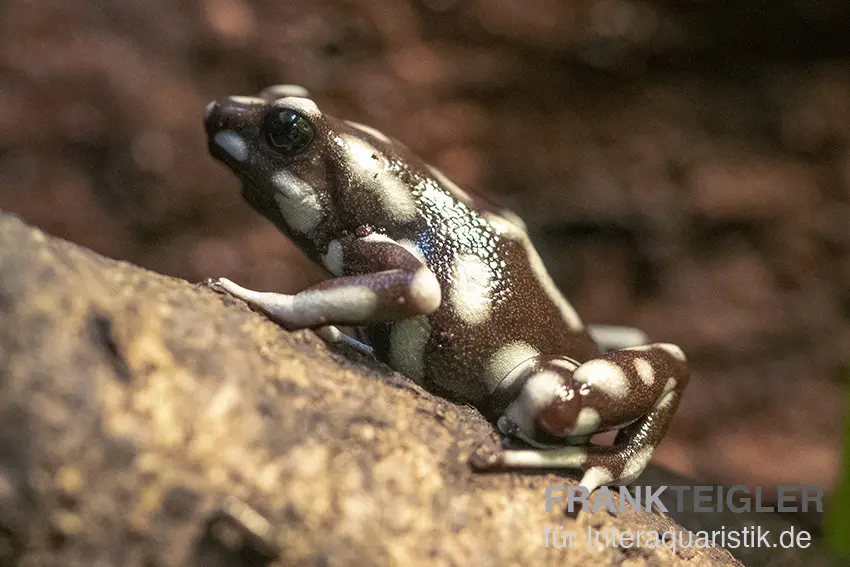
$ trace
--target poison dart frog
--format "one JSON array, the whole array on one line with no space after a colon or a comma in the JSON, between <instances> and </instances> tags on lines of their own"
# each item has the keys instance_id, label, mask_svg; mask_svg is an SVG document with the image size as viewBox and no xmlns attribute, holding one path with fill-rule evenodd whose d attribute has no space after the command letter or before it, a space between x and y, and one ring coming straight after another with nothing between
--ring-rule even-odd
<instances>
[{"instance_id":1,"label":"poison dart frog","mask_svg":"<svg viewBox=\"0 0 850 567\"><path fill-rule=\"evenodd\" d=\"M606 484L629 484L643 471L670 424L690 375L683 350L669 343L647 344L643 332L628 327L586 326L555 285L517 215L467 191L412 153L407 147L372 127L324 114L302 86L277 85L252 96L232 96L209 103L204 116L210 152L239 176L245 199L333 277L293 295L252 291L223 278L211 282L213 287L241 299L287 329L315 329L325 340L344 343L374 356L421 385L453 401L471 404L496 424L502 434L523 441L527 448L502 450L485 457L473 455L473 465L480 470L523 468L580 469L582 486L590 492ZM617 429L612 445L591 444L591 435ZM342 333L337 326L358 328L358 339Z\"/></svg>"}]
</instances>

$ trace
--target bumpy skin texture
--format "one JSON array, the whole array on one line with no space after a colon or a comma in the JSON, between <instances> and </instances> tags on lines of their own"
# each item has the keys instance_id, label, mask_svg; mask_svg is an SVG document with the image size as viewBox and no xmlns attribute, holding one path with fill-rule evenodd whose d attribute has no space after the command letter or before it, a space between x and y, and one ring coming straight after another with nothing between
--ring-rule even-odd
<instances>
[{"instance_id":1,"label":"bumpy skin texture","mask_svg":"<svg viewBox=\"0 0 850 567\"><path fill-rule=\"evenodd\" d=\"M439 171L421 161L402 144L369 127L324 115L302 88L284 85L264 90L258 97L232 97L209 104L204 115L211 152L242 178L244 198L335 277L293 296L250 291L224 279L214 285L246 301L288 328L320 328L327 339L344 337L332 325L357 325L377 357L413 379L451 399L471 403L498 422L501 431L537 447L527 451L509 451L477 464L481 467L575 467L586 471L582 484L590 490L601 484L630 482L643 470L666 430L689 376L683 353L675 345L656 344L602 354L576 312L555 287L517 216L461 189ZM586 444L593 432L620 429L613 447L599 447Z\"/></svg>"}]
</instances>

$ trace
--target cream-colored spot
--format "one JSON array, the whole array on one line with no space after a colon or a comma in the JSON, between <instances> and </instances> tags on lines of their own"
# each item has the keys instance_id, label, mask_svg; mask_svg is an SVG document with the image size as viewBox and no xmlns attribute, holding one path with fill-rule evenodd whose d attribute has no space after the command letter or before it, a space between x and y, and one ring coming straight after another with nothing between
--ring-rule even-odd
<instances>
[{"instance_id":1,"label":"cream-colored spot","mask_svg":"<svg viewBox=\"0 0 850 567\"><path fill-rule=\"evenodd\" d=\"M393 324L390 333L390 341L389 364L395 369L410 378L417 381L421 380L425 374L425 350L430 337L430 324L427 316L422 315L404 319Z\"/></svg>"},{"instance_id":2,"label":"cream-colored spot","mask_svg":"<svg viewBox=\"0 0 850 567\"><path fill-rule=\"evenodd\" d=\"M659 343L654 345L663 350L679 361L686 362L686 357L684 353L681 348L674 344L666 343Z\"/></svg>"},{"instance_id":3,"label":"cream-colored spot","mask_svg":"<svg viewBox=\"0 0 850 567\"><path fill-rule=\"evenodd\" d=\"M265 99L279 99L287 97L310 98L309 91L304 87L300 85L290 84L281 84L268 87L262 90L259 94L259 96Z\"/></svg>"},{"instance_id":4,"label":"cream-colored spot","mask_svg":"<svg viewBox=\"0 0 850 567\"><path fill-rule=\"evenodd\" d=\"M334 240L329 243L326 254L322 258L322 262L326 269L332 274L338 277L344 275L343 252L342 243L338 240Z\"/></svg>"},{"instance_id":5,"label":"cream-colored spot","mask_svg":"<svg viewBox=\"0 0 850 567\"><path fill-rule=\"evenodd\" d=\"M423 313L430 313L436 310L440 306L442 298L442 293L440 285L436 277L431 270L426 267L421 267L414 275L410 283L410 292L414 302Z\"/></svg>"},{"instance_id":6,"label":"cream-colored spot","mask_svg":"<svg viewBox=\"0 0 850 567\"><path fill-rule=\"evenodd\" d=\"M601 417L598 411L590 407L583 407L580 411L577 417L575 425L569 436L583 435L587 435L598 431L601 421Z\"/></svg>"},{"instance_id":7,"label":"cream-colored spot","mask_svg":"<svg viewBox=\"0 0 850 567\"><path fill-rule=\"evenodd\" d=\"M377 311L378 298L374 291L364 286L349 286L315 291L306 291L293 296L280 296L293 298L289 301L293 321L298 323L300 327L307 327L334 321L339 321L353 324L366 322L372 318ZM287 306L282 303L281 308L285 310Z\"/></svg>"},{"instance_id":8,"label":"cream-colored spot","mask_svg":"<svg viewBox=\"0 0 850 567\"><path fill-rule=\"evenodd\" d=\"M627 377L621 368L617 364L607 360L596 359L584 363L575 371L573 376L576 381L587 384L593 388L600 390L615 399L623 399L627 397L629 389Z\"/></svg>"},{"instance_id":9,"label":"cream-colored spot","mask_svg":"<svg viewBox=\"0 0 850 567\"><path fill-rule=\"evenodd\" d=\"M636 451L626 462L620 478L617 482L624 484L630 483L637 479L650 461L654 450L653 447L645 447Z\"/></svg>"},{"instance_id":10,"label":"cream-colored spot","mask_svg":"<svg viewBox=\"0 0 850 567\"><path fill-rule=\"evenodd\" d=\"M526 403L530 413L535 413L539 410L548 405L557 397L561 389L562 385L561 377L556 374L544 371L533 374L528 380L523 388L521 395Z\"/></svg>"},{"instance_id":11,"label":"cream-colored spot","mask_svg":"<svg viewBox=\"0 0 850 567\"><path fill-rule=\"evenodd\" d=\"M248 154L248 147L244 139L235 132L230 130L223 130L215 134L214 139L215 144L237 161L242 162L246 161Z\"/></svg>"},{"instance_id":12,"label":"cream-colored spot","mask_svg":"<svg viewBox=\"0 0 850 567\"><path fill-rule=\"evenodd\" d=\"M509 221L503 217L490 212L485 212L481 215L486 221L495 231L498 235L508 239L521 240L527 239L527 235L523 229Z\"/></svg>"},{"instance_id":13,"label":"cream-colored spot","mask_svg":"<svg viewBox=\"0 0 850 567\"><path fill-rule=\"evenodd\" d=\"M377 140L384 143L391 144L392 142L390 138L378 130L374 128L357 122L351 121L345 121L348 125L366 134L371 136Z\"/></svg>"},{"instance_id":14,"label":"cream-colored spot","mask_svg":"<svg viewBox=\"0 0 850 567\"><path fill-rule=\"evenodd\" d=\"M521 341L514 341L503 346L490 357L488 364L488 380L491 386L490 390L495 389L506 376L516 367L527 360L536 356L540 353L528 343Z\"/></svg>"},{"instance_id":15,"label":"cream-colored spot","mask_svg":"<svg viewBox=\"0 0 850 567\"><path fill-rule=\"evenodd\" d=\"M606 351L621 350L627 348L632 348L646 345L648 338L647 334L637 328L612 325L588 325L587 329L593 339L601 349Z\"/></svg>"},{"instance_id":16,"label":"cream-colored spot","mask_svg":"<svg viewBox=\"0 0 850 567\"><path fill-rule=\"evenodd\" d=\"M228 97L229 101L244 105L265 104L264 100L260 98L247 96L242 96L237 95Z\"/></svg>"},{"instance_id":17,"label":"cream-colored spot","mask_svg":"<svg viewBox=\"0 0 850 567\"><path fill-rule=\"evenodd\" d=\"M660 410L664 409L671 404L677 395L675 391L678 383L676 379L672 377L668 379L661 396L654 406Z\"/></svg>"},{"instance_id":18,"label":"cream-colored spot","mask_svg":"<svg viewBox=\"0 0 850 567\"><path fill-rule=\"evenodd\" d=\"M275 108L288 109L307 117L314 118L321 116L321 113L314 101L308 98L295 96L286 96L275 101Z\"/></svg>"},{"instance_id":19,"label":"cream-colored spot","mask_svg":"<svg viewBox=\"0 0 850 567\"><path fill-rule=\"evenodd\" d=\"M672 404L676 396L676 392L672 391L668 391L670 392L665 393L657 403L656 408L660 410L666 409L668 406Z\"/></svg>"},{"instance_id":20,"label":"cream-colored spot","mask_svg":"<svg viewBox=\"0 0 850 567\"><path fill-rule=\"evenodd\" d=\"M393 171L384 155L372 145L353 136L342 136L348 150L350 170L357 185L364 190L369 191L377 196L384 211L390 220L403 222L412 220L417 216L416 202L408 186L399 177L397 172Z\"/></svg>"},{"instance_id":21,"label":"cream-colored spot","mask_svg":"<svg viewBox=\"0 0 850 567\"><path fill-rule=\"evenodd\" d=\"M371 233L364 237L363 236L363 241L368 242L383 242L387 243L398 244L398 242L391 238L385 235L375 232Z\"/></svg>"},{"instance_id":22,"label":"cream-colored spot","mask_svg":"<svg viewBox=\"0 0 850 567\"><path fill-rule=\"evenodd\" d=\"M612 473L605 467L598 466L590 468L586 471L580 482L580 486L585 488L592 493L597 488L603 485L606 485L614 480Z\"/></svg>"},{"instance_id":23,"label":"cream-colored spot","mask_svg":"<svg viewBox=\"0 0 850 567\"><path fill-rule=\"evenodd\" d=\"M634 358L633 364L640 378L647 386L651 386L654 382L655 376L653 368L650 362L642 358Z\"/></svg>"},{"instance_id":24,"label":"cream-colored spot","mask_svg":"<svg viewBox=\"0 0 850 567\"><path fill-rule=\"evenodd\" d=\"M492 273L486 262L477 256L471 254L458 256L455 260L452 284L450 288L450 295L451 305L455 313L466 323L472 325L480 324L488 320L492 306L491 292L492 288Z\"/></svg>"},{"instance_id":25,"label":"cream-colored spot","mask_svg":"<svg viewBox=\"0 0 850 567\"><path fill-rule=\"evenodd\" d=\"M210 101L206 106L204 110L204 118L205 120L209 118L213 111L216 107L217 103L216 101Z\"/></svg>"},{"instance_id":26,"label":"cream-colored spot","mask_svg":"<svg viewBox=\"0 0 850 567\"><path fill-rule=\"evenodd\" d=\"M324 212L322 204L317 194L310 185L288 171L280 171L272 176L271 181L277 191L273 196L284 219L290 228L299 233L304 234L308 233L315 229L324 217Z\"/></svg>"},{"instance_id":27,"label":"cream-colored spot","mask_svg":"<svg viewBox=\"0 0 850 567\"><path fill-rule=\"evenodd\" d=\"M508 222L518 228L523 232L527 233L527 226L523 219L518 215L514 212L508 209L500 209L500 215L505 218Z\"/></svg>"},{"instance_id":28,"label":"cream-colored spot","mask_svg":"<svg viewBox=\"0 0 850 567\"><path fill-rule=\"evenodd\" d=\"M580 468L585 464L587 456L587 450L576 447L568 447L554 450L511 450L503 452L503 461L506 467L519 468Z\"/></svg>"}]
</instances>

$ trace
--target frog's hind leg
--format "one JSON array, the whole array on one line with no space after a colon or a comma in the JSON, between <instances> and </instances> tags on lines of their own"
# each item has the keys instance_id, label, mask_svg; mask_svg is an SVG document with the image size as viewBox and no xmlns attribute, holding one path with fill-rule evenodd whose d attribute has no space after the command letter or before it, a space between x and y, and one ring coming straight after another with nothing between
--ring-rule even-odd
<instances>
[{"instance_id":1,"label":"frog's hind leg","mask_svg":"<svg viewBox=\"0 0 850 567\"><path fill-rule=\"evenodd\" d=\"M530 376L517 400L505 411L506 419L517 425L528 415L534 420L535 426L565 439L611 429L619 429L613 445L590 445L556 448L504 451L485 458L478 457L472 463L476 468L486 470L512 468L576 468L585 472L580 485L591 491L604 484L629 484L637 478L647 465L669 426L690 375L681 349L672 344L653 344L608 353L577 366L571 376L562 375L559 383L552 386L551 370L543 377ZM546 388L553 389L554 395L547 395Z\"/></svg>"}]
</instances>

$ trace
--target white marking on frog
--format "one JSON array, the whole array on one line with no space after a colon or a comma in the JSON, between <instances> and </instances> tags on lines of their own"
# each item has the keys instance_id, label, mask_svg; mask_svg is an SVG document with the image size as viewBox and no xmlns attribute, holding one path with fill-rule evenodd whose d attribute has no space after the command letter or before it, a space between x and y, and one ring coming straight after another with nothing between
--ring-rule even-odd
<instances>
[{"instance_id":1,"label":"white marking on frog","mask_svg":"<svg viewBox=\"0 0 850 567\"><path fill-rule=\"evenodd\" d=\"M654 382L655 376L653 368L650 362L643 358L634 358L633 364L640 378L647 386L651 386Z\"/></svg>"},{"instance_id":2,"label":"white marking on frog","mask_svg":"<svg viewBox=\"0 0 850 567\"><path fill-rule=\"evenodd\" d=\"M377 312L378 298L374 291L364 286L349 286L332 289L328 289L313 293L309 292L296 295L293 307L295 313L311 320L317 317L317 313L326 313L331 306L335 314L349 321L353 321L367 319Z\"/></svg>"},{"instance_id":3,"label":"white marking on frog","mask_svg":"<svg viewBox=\"0 0 850 567\"><path fill-rule=\"evenodd\" d=\"M377 312L378 296L372 289L364 286L349 286L332 289L322 290L321 306L317 303L318 308L326 311L329 304L334 306L334 312L347 320L351 321L368 319ZM296 308L301 312L307 313L314 304L310 301L312 294L304 294L304 301L296 301Z\"/></svg>"},{"instance_id":4,"label":"white marking on frog","mask_svg":"<svg viewBox=\"0 0 850 567\"><path fill-rule=\"evenodd\" d=\"M315 291L304 291L295 295L275 294L275 313L292 328L302 328L327 323L326 313L333 312L334 316L350 321L362 320L373 316L377 308L378 298L374 291L364 286L351 286Z\"/></svg>"},{"instance_id":5,"label":"white marking on frog","mask_svg":"<svg viewBox=\"0 0 850 567\"><path fill-rule=\"evenodd\" d=\"M304 87L300 85L290 84L281 84L268 87L260 91L260 96L266 99L273 98L275 100L288 97L310 98L309 91Z\"/></svg>"},{"instance_id":6,"label":"white marking on frog","mask_svg":"<svg viewBox=\"0 0 850 567\"><path fill-rule=\"evenodd\" d=\"M217 105L217 101L210 101L206 106L204 110L204 119L207 120L210 116Z\"/></svg>"},{"instance_id":7,"label":"white marking on frog","mask_svg":"<svg viewBox=\"0 0 850 567\"><path fill-rule=\"evenodd\" d=\"M246 161L248 154L248 146L244 139L235 132L230 130L223 130L215 134L214 139L215 144L237 161L242 162Z\"/></svg>"},{"instance_id":8,"label":"white marking on frog","mask_svg":"<svg viewBox=\"0 0 850 567\"><path fill-rule=\"evenodd\" d=\"M673 357L682 362L686 362L686 357L684 353L681 348L676 345L668 343L659 343L654 345L663 350Z\"/></svg>"},{"instance_id":9,"label":"white marking on frog","mask_svg":"<svg viewBox=\"0 0 850 567\"><path fill-rule=\"evenodd\" d=\"M503 346L491 356L488 362L488 376L491 387L491 391L497 387L506 376L515 368L525 361L538 355L539 353L534 347L523 341L514 341Z\"/></svg>"},{"instance_id":10,"label":"white marking on frog","mask_svg":"<svg viewBox=\"0 0 850 567\"><path fill-rule=\"evenodd\" d=\"M529 415L534 415L557 398L562 386L561 376L551 372L542 371L534 373L529 379L521 393L521 397L526 398L527 407Z\"/></svg>"},{"instance_id":11,"label":"white marking on frog","mask_svg":"<svg viewBox=\"0 0 850 567\"><path fill-rule=\"evenodd\" d=\"M598 389L617 400L621 400L626 398L628 394L629 388L627 377L624 372L616 363L606 360L596 359L584 363L574 372L573 376L576 381Z\"/></svg>"},{"instance_id":12,"label":"white marking on frog","mask_svg":"<svg viewBox=\"0 0 850 567\"><path fill-rule=\"evenodd\" d=\"M582 435L586 435L598 431L601 420L601 416L596 409L589 407L584 407L580 410L576 419L576 423L570 434L571 436Z\"/></svg>"},{"instance_id":13,"label":"white marking on frog","mask_svg":"<svg viewBox=\"0 0 850 567\"><path fill-rule=\"evenodd\" d=\"M265 104L265 100L260 98L248 96L241 96L237 95L228 97L230 101L240 104L247 105Z\"/></svg>"},{"instance_id":14,"label":"white marking on frog","mask_svg":"<svg viewBox=\"0 0 850 567\"><path fill-rule=\"evenodd\" d=\"M522 227L511 222L507 219L501 216L491 212L485 212L481 215L493 229L501 236L516 240L521 240L528 237L525 231Z\"/></svg>"},{"instance_id":15,"label":"white marking on frog","mask_svg":"<svg viewBox=\"0 0 850 567\"><path fill-rule=\"evenodd\" d=\"M350 161L350 168L356 183L377 196L384 211L391 220L404 222L412 220L417 216L416 202L407 185L392 171L388 169L387 161L381 152L364 141L352 136L342 136L349 151Z\"/></svg>"},{"instance_id":16,"label":"white marking on frog","mask_svg":"<svg viewBox=\"0 0 850 567\"><path fill-rule=\"evenodd\" d=\"M675 391L674 391L677 385L677 380L673 378L669 378L665 386L664 392L655 406L657 409L662 410L667 408L673 401L676 395Z\"/></svg>"},{"instance_id":17,"label":"white marking on frog","mask_svg":"<svg viewBox=\"0 0 850 567\"><path fill-rule=\"evenodd\" d=\"M390 333L389 363L395 369L414 380L421 380L425 374L425 351L431 332L430 323L426 315L421 315L401 320L393 324Z\"/></svg>"},{"instance_id":18,"label":"white marking on frog","mask_svg":"<svg viewBox=\"0 0 850 567\"><path fill-rule=\"evenodd\" d=\"M492 307L492 273L486 262L478 256L468 254L458 256L454 261L453 282L449 292L453 310L465 323L472 325L480 324L488 320Z\"/></svg>"},{"instance_id":19,"label":"white marking on frog","mask_svg":"<svg viewBox=\"0 0 850 567\"><path fill-rule=\"evenodd\" d=\"M654 448L649 446L637 450L627 461L620 476L621 482L627 484L635 480L646 467L651 459Z\"/></svg>"},{"instance_id":20,"label":"white marking on frog","mask_svg":"<svg viewBox=\"0 0 850 567\"><path fill-rule=\"evenodd\" d=\"M387 136L378 130L374 128L357 122L351 121L345 121L348 125L384 143L391 144L392 140Z\"/></svg>"},{"instance_id":21,"label":"white marking on frog","mask_svg":"<svg viewBox=\"0 0 850 567\"><path fill-rule=\"evenodd\" d=\"M344 274L343 252L342 243L338 240L333 240L329 243L327 251L322 258L322 262L326 269L333 275L338 277Z\"/></svg>"},{"instance_id":22,"label":"white marking on frog","mask_svg":"<svg viewBox=\"0 0 850 567\"><path fill-rule=\"evenodd\" d=\"M608 484L612 481L614 477L611 471L607 467L597 466L591 468L586 471L580 482L580 486L584 487L591 493L600 486Z\"/></svg>"},{"instance_id":23,"label":"white marking on frog","mask_svg":"<svg viewBox=\"0 0 850 567\"><path fill-rule=\"evenodd\" d=\"M394 239L385 235L375 232L373 232L362 238L365 242L385 242L389 243L398 244Z\"/></svg>"},{"instance_id":24,"label":"white marking on frog","mask_svg":"<svg viewBox=\"0 0 850 567\"><path fill-rule=\"evenodd\" d=\"M274 198L286 222L295 231L305 235L315 229L324 217L323 207L317 194L309 184L288 171L280 171L272 176L271 181L276 190Z\"/></svg>"},{"instance_id":25,"label":"white marking on frog","mask_svg":"<svg viewBox=\"0 0 850 567\"><path fill-rule=\"evenodd\" d=\"M293 96L287 96L277 99L274 103L274 107L282 109L288 109L296 112L304 116L315 119L321 116L321 112L315 102L308 98Z\"/></svg>"},{"instance_id":26,"label":"white marking on frog","mask_svg":"<svg viewBox=\"0 0 850 567\"><path fill-rule=\"evenodd\" d=\"M436 277L431 270L424 266L417 270L410 282L410 293L415 304L425 313L430 313L436 310L440 306L442 299L442 293L440 285Z\"/></svg>"}]
</instances>

